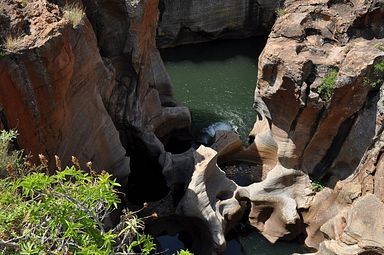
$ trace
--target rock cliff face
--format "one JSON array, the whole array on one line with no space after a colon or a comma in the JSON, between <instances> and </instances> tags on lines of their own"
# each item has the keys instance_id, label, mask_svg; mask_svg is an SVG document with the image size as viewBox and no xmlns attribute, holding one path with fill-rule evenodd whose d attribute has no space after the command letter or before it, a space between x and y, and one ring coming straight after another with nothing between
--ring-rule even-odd
<instances>
[{"instance_id":1,"label":"rock cliff face","mask_svg":"<svg viewBox=\"0 0 384 255\"><path fill-rule=\"evenodd\" d=\"M302 170L319 179L323 179L334 185L335 180L343 179L353 173L364 153L382 126L383 107L380 102L379 88L374 87L374 81L382 79L383 73L379 69L384 57L384 53L379 46L382 42L383 33L372 29L368 39L356 29L360 21L379 13L383 15L379 2L362 3L358 1L348 2L321 1L321 2L294 1L288 2L284 12L287 13L278 19L269 38L265 49L260 58L259 69L259 79L255 99L255 107L261 115L261 120L267 119L271 120L270 135L277 145L277 158L284 166ZM383 19L373 19L372 27L383 26ZM252 133L257 140L260 133L256 124Z\"/></svg>"},{"instance_id":2,"label":"rock cliff face","mask_svg":"<svg viewBox=\"0 0 384 255\"><path fill-rule=\"evenodd\" d=\"M125 178L129 173L129 162L125 155L125 150L121 145L117 131L103 104L99 88L113 84L113 72L105 66L98 52L96 39L91 26L85 17L76 30L62 17L62 13L57 6L41 1L28 3L21 12L16 6L20 3L10 1L5 10L10 25L6 31L18 31L14 35L14 47L8 46L7 50L12 51L0 60L0 102L4 109L7 128L17 128L20 133L19 142L26 152L36 156L41 152L52 159L55 154L59 155L64 163L69 162L72 155L77 155L82 163L92 160L97 170L108 169L120 178ZM20 26L25 31L20 31Z\"/></svg>"},{"instance_id":3,"label":"rock cliff face","mask_svg":"<svg viewBox=\"0 0 384 255\"><path fill-rule=\"evenodd\" d=\"M275 15L274 11L279 7L279 1L271 0L246 0L242 1L228 0L214 1L192 0L187 1L181 0L161 0L159 6L161 13L157 35L157 44L159 48L176 46L176 45L208 41L220 38L243 38L255 35L264 35L269 33L274 21Z\"/></svg>"},{"instance_id":4,"label":"rock cliff face","mask_svg":"<svg viewBox=\"0 0 384 255\"><path fill-rule=\"evenodd\" d=\"M259 78L255 96L255 108L260 115L251 133L256 151L261 140L264 149L266 144L277 149L269 157L274 157L277 163L285 167L301 170L315 179L320 180L334 190L327 188L315 196L309 211L303 213L303 218L307 228L306 244L320 249L318 254L362 254L366 252L381 253L383 248L382 236L377 234L372 227L380 216L368 213L364 215L363 208L369 208L373 211L380 211L382 207L381 174L382 170L384 98L383 90L384 66L383 36L384 14L383 1L286 1L284 9L275 24L259 61ZM375 242L374 246L368 239ZM361 220L367 224L360 224Z\"/></svg>"},{"instance_id":5,"label":"rock cliff face","mask_svg":"<svg viewBox=\"0 0 384 255\"><path fill-rule=\"evenodd\" d=\"M129 173L129 162L125 154L134 158L135 162L140 161L140 157L149 157L160 170L164 167L166 158L172 162L158 138L166 139L172 130L187 129L191 123L188 108L178 107L173 98L171 85L159 54L155 46L155 37L158 15L158 1L90 1L74 2L79 6L83 6L87 11L87 17L83 17L81 24L75 29L68 25L68 20L63 19L63 11L64 1L56 1L52 4L45 1L37 1L23 6L17 1L7 1L0 17L6 21L1 23L3 40L10 33L17 39L17 47L9 51L0 63L1 94L0 99L8 128L17 128L20 133L20 144L28 152L34 154L43 153L52 158L54 154L59 154L64 163L68 163L71 155L76 155L83 163L91 159L99 169L108 169L115 173L117 177L127 177Z\"/></svg>"}]
</instances>

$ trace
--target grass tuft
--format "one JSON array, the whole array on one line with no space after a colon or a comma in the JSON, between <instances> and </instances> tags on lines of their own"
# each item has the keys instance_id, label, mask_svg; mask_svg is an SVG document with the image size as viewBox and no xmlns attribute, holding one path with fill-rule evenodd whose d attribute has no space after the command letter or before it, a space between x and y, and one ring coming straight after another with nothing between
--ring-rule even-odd
<instances>
[{"instance_id":1,"label":"grass tuft","mask_svg":"<svg viewBox=\"0 0 384 255\"><path fill-rule=\"evenodd\" d=\"M74 4L70 5L66 5L63 10L64 14L64 19L68 20L72 25L72 26L75 30L82 22L83 18L85 14L84 9L78 5Z\"/></svg>"},{"instance_id":2,"label":"grass tuft","mask_svg":"<svg viewBox=\"0 0 384 255\"><path fill-rule=\"evenodd\" d=\"M6 51L10 53L14 53L17 51L22 48L23 44L23 38L22 36L16 37L10 35L6 37L5 41L3 46L5 50Z\"/></svg>"},{"instance_id":3,"label":"grass tuft","mask_svg":"<svg viewBox=\"0 0 384 255\"><path fill-rule=\"evenodd\" d=\"M336 78L338 74L338 71L335 69L331 69L324 78L321 85L318 87L317 91L320 97L323 101L327 101L332 97L336 82Z\"/></svg>"}]
</instances>

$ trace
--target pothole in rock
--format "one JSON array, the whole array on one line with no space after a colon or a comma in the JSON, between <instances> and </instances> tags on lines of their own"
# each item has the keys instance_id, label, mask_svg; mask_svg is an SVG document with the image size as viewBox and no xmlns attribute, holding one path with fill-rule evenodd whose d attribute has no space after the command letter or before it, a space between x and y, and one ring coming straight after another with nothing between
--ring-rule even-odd
<instances>
[{"instance_id":1,"label":"pothole in rock","mask_svg":"<svg viewBox=\"0 0 384 255\"><path fill-rule=\"evenodd\" d=\"M235 182L237 185L242 186L247 186L253 183L262 181L263 177L262 171L262 167L261 165L257 165L245 163L227 163L219 166L225 172L227 177Z\"/></svg>"}]
</instances>

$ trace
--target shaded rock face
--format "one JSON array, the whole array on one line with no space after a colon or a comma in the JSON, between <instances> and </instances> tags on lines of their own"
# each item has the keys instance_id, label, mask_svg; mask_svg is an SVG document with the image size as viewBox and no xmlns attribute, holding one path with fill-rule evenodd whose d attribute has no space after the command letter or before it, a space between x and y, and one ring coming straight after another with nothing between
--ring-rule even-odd
<instances>
[{"instance_id":1,"label":"shaded rock face","mask_svg":"<svg viewBox=\"0 0 384 255\"><path fill-rule=\"evenodd\" d=\"M186 1L182 0L161 0L159 6L161 12L157 34L157 46L161 48L174 46L184 44L208 41L220 38L243 38L256 35L263 35L269 33L275 18L275 10L279 5L279 1L257 0L249 0L241 1L227 0L213 1L191 0Z\"/></svg>"},{"instance_id":2,"label":"shaded rock face","mask_svg":"<svg viewBox=\"0 0 384 255\"><path fill-rule=\"evenodd\" d=\"M8 128L17 128L20 134L19 142L26 152L35 155L42 153L53 159L54 154L60 155L63 163L69 163L71 155L76 155L82 163L92 160L98 170L108 169L118 178L125 178L129 173L129 160L125 156L125 151L120 142L118 133L103 103L99 88L113 84L113 72L106 67L98 53L96 39L90 24L85 17L76 31L62 17L58 7L43 1L28 3L25 10L28 14L32 9L35 15L25 16L24 20L28 21L30 33L24 36L18 34L21 44L18 54L9 54L0 60L0 102L4 109L4 115ZM8 12L11 26L19 24L15 20L21 17ZM51 22L45 26L44 22Z\"/></svg>"},{"instance_id":3,"label":"shaded rock face","mask_svg":"<svg viewBox=\"0 0 384 255\"><path fill-rule=\"evenodd\" d=\"M383 27L383 9L378 1L365 2L357 1L340 2L328 1L287 1L284 15L277 20L259 62L259 78L255 96L255 107L260 115L251 134L257 141L262 139L278 146L275 156L283 166L302 170L318 179L322 179L334 186L337 180L345 178L354 172L364 153L383 124L380 118L382 111L379 102L379 89L371 87L369 81L375 80L372 75L376 64L383 60L384 52L376 46L382 42L379 27ZM361 33L361 25L367 19L374 20L369 38ZM335 89L328 89L328 96L323 96L327 81L333 85ZM257 123L269 121L269 127ZM263 134L269 134L267 140Z\"/></svg>"}]
</instances>

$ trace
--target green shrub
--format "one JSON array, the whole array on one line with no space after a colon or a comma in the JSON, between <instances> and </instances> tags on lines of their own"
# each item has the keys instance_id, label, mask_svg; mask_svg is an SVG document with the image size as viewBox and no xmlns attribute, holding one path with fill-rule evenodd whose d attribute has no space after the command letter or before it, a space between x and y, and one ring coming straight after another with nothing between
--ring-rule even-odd
<instances>
[{"instance_id":1,"label":"green shrub","mask_svg":"<svg viewBox=\"0 0 384 255\"><path fill-rule=\"evenodd\" d=\"M324 186L318 181L312 181L311 186L312 191L315 192L319 192L323 190L324 188Z\"/></svg>"},{"instance_id":2,"label":"green shrub","mask_svg":"<svg viewBox=\"0 0 384 255\"><path fill-rule=\"evenodd\" d=\"M181 250L177 251L176 255L192 255L194 254L188 251L190 250L187 249L185 250Z\"/></svg>"},{"instance_id":3,"label":"green shrub","mask_svg":"<svg viewBox=\"0 0 384 255\"><path fill-rule=\"evenodd\" d=\"M75 166L65 168L61 171L60 160L56 158L58 171L52 175L39 171L25 171L18 169L21 151L14 151L15 156L4 160L4 165L9 165L13 167L6 167L7 177L0 179L0 254L70 254L107 255L117 253L125 253L141 252L141 254L149 254L156 249L152 237L141 234L144 227L143 219L138 218L137 212L123 211L120 222L114 229L106 229L103 222L113 209L117 208L120 201L115 187L121 186L113 180L111 175L104 171L98 175L93 171L89 174ZM1 135L1 151L7 155L13 155L9 152L10 142L17 136L14 131L8 133L3 131ZM41 166L33 169L47 170L48 161L40 154ZM74 158L75 165L79 162Z\"/></svg>"},{"instance_id":4,"label":"green shrub","mask_svg":"<svg viewBox=\"0 0 384 255\"><path fill-rule=\"evenodd\" d=\"M381 60L381 61L375 64L373 68L373 73L371 76L371 78L367 77L364 78L364 83L366 86L370 86L372 88L377 88L381 87L384 83L384 60Z\"/></svg>"},{"instance_id":5,"label":"green shrub","mask_svg":"<svg viewBox=\"0 0 384 255\"><path fill-rule=\"evenodd\" d=\"M324 78L321 85L317 88L317 91L320 97L323 101L327 101L332 97L336 82L336 78L338 74L338 71L335 69L331 69Z\"/></svg>"},{"instance_id":6,"label":"green shrub","mask_svg":"<svg viewBox=\"0 0 384 255\"><path fill-rule=\"evenodd\" d=\"M284 8L280 7L281 8L277 8L275 12L278 17L284 16L287 12L286 11Z\"/></svg>"},{"instance_id":7,"label":"green shrub","mask_svg":"<svg viewBox=\"0 0 384 255\"><path fill-rule=\"evenodd\" d=\"M384 51L384 43L378 43L374 45L375 48L380 50L383 51Z\"/></svg>"},{"instance_id":8,"label":"green shrub","mask_svg":"<svg viewBox=\"0 0 384 255\"><path fill-rule=\"evenodd\" d=\"M76 29L81 23L85 14L84 10L79 5L73 4L72 5L68 5L64 6L63 12L64 12L63 18L67 20L71 23L73 28Z\"/></svg>"},{"instance_id":9,"label":"green shrub","mask_svg":"<svg viewBox=\"0 0 384 255\"><path fill-rule=\"evenodd\" d=\"M24 169L23 163L24 163L25 158L22 151L12 150L12 142L17 136L17 132L12 130L8 132L4 130L0 132L0 178L3 178L7 176L7 172L11 171L22 170Z\"/></svg>"}]
</instances>

